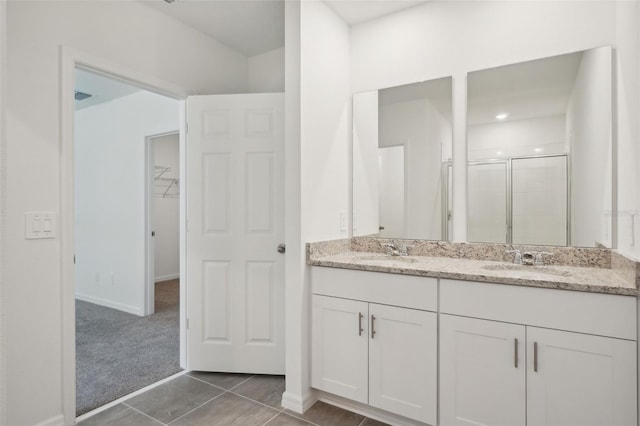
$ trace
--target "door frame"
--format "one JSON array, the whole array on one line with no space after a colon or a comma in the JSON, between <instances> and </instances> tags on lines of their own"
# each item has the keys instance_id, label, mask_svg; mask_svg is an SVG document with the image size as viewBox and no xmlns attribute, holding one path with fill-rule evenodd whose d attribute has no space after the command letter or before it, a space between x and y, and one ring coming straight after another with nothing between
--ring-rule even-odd
<instances>
[{"instance_id":1,"label":"door frame","mask_svg":"<svg viewBox=\"0 0 640 426\"><path fill-rule=\"evenodd\" d=\"M59 158L60 182L60 216L59 220L60 242L61 306L61 360L62 407L65 425L75 424L76 415L76 361L74 249L74 126L75 104L73 93L75 85L75 68L84 69L115 80L119 80L146 90L178 100L179 106L180 192L184 195L185 175L186 126L185 121L185 100L188 93L183 88L150 75L66 46L60 47L60 154ZM185 243L186 235L186 197L182 196L180 202L180 366L186 369L186 269L185 265L186 247Z\"/></svg>"},{"instance_id":2,"label":"door frame","mask_svg":"<svg viewBox=\"0 0 640 426\"><path fill-rule=\"evenodd\" d=\"M155 134L145 136L145 298L144 315L149 315L155 313L155 252L154 225L154 207L153 207L155 171L154 170L154 140L160 137L172 135L180 135L180 131L177 130ZM184 193L179 191L181 199Z\"/></svg>"}]
</instances>

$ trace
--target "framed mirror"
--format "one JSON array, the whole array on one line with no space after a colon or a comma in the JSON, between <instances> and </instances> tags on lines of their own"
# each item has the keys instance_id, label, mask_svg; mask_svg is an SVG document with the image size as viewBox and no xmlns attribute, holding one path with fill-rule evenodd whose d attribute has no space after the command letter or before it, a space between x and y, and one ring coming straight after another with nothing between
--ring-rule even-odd
<instances>
[{"instance_id":1,"label":"framed mirror","mask_svg":"<svg viewBox=\"0 0 640 426\"><path fill-rule=\"evenodd\" d=\"M353 235L386 238L404 238L434 240L447 240L450 233L452 134L452 79L448 77L353 95Z\"/></svg>"},{"instance_id":2,"label":"framed mirror","mask_svg":"<svg viewBox=\"0 0 640 426\"><path fill-rule=\"evenodd\" d=\"M468 75L468 119L467 136L468 158L468 200L467 223L468 241L587 247L612 247L612 51L611 47L602 47L579 52L473 72Z\"/></svg>"}]
</instances>

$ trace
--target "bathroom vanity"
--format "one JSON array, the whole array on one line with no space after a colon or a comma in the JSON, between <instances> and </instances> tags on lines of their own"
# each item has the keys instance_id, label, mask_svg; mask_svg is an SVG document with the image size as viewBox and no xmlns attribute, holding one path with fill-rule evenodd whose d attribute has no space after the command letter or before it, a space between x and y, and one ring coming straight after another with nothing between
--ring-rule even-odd
<instances>
[{"instance_id":1,"label":"bathroom vanity","mask_svg":"<svg viewBox=\"0 0 640 426\"><path fill-rule=\"evenodd\" d=\"M312 386L328 397L337 396L400 416L386 419L396 424L465 425L637 425L637 286L610 267L567 266L555 264L542 267L514 265L503 261L427 256L391 256L378 252L346 251L329 254L309 249L308 262L311 266L312 304Z\"/></svg>"}]
</instances>

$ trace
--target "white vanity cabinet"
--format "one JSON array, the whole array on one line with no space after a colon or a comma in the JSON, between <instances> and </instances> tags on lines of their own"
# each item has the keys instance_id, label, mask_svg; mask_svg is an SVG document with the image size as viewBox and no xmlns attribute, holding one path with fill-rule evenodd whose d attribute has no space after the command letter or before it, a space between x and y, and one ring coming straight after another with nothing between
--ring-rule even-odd
<instances>
[{"instance_id":1,"label":"white vanity cabinet","mask_svg":"<svg viewBox=\"0 0 640 426\"><path fill-rule=\"evenodd\" d=\"M440 281L440 425L447 425L618 425L637 425L636 299L629 297L445 280Z\"/></svg>"},{"instance_id":2,"label":"white vanity cabinet","mask_svg":"<svg viewBox=\"0 0 640 426\"><path fill-rule=\"evenodd\" d=\"M437 280L388 274L323 268L312 268L313 303L312 312L312 384L314 388L429 424L435 425L437 420L437 312Z\"/></svg>"},{"instance_id":3,"label":"white vanity cabinet","mask_svg":"<svg viewBox=\"0 0 640 426\"><path fill-rule=\"evenodd\" d=\"M517 426L526 424L525 351L525 328L519 325L448 315L440 315L440 405L442 425L488 425Z\"/></svg>"}]
</instances>

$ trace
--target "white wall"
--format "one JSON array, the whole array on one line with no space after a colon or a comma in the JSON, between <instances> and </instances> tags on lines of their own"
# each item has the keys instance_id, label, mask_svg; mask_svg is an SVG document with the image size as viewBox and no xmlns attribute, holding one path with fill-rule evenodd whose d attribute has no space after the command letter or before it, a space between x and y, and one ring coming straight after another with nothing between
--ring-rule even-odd
<instances>
[{"instance_id":1,"label":"white wall","mask_svg":"<svg viewBox=\"0 0 640 426\"><path fill-rule=\"evenodd\" d=\"M570 139L571 179L571 245L592 247L599 242L610 246L611 240L611 178L612 162L611 137L611 62L611 51L605 48L588 51L584 53L576 78L567 110L567 133Z\"/></svg>"},{"instance_id":2,"label":"white wall","mask_svg":"<svg viewBox=\"0 0 640 426\"><path fill-rule=\"evenodd\" d=\"M353 178L353 199L352 203L353 236L361 236L378 234L379 230L379 119L379 91L370 91L353 95L353 115L353 163L352 168Z\"/></svg>"},{"instance_id":3,"label":"white wall","mask_svg":"<svg viewBox=\"0 0 640 426\"><path fill-rule=\"evenodd\" d=\"M7 423L13 426L29 425L58 420L62 409L61 281L60 276L60 239L24 240L24 211L59 211L60 189L60 45L69 46L140 73L148 74L181 87L188 93L228 93L245 92L247 87L247 61L245 57L175 20L138 2L15 1L7 3L7 50L6 121L7 179L5 187L6 223L3 242L7 248L3 262L3 278L4 320L9 324L3 345L6 349L7 364L6 385L8 389L6 401Z\"/></svg>"},{"instance_id":4,"label":"white wall","mask_svg":"<svg viewBox=\"0 0 640 426\"><path fill-rule=\"evenodd\" d=\"M145 137L177 130L179 126L179 112L178 101L145 91L140 92L80 110L75 113L75 195L76 199L75 226L75 285L76 298L138 315L144 315L145 299L145 238Z\"/></svg>"},{"instance_id":5,"label":"white wall","mask_svg":"<svg viewBox=\"0 0 640 426\"><path fill-rule=\"evenodd\" d=\"M162 197L166 182L162 180L163 186L156 186L153 199L153 228L155 232L154 245L154 273L156 282L178 278L179 270L179 197ZM169 171L162 175L162 178L179 179L179 134L171 134L152 139L154 158L154 164L158 166L170 167ZM175 184L167 194L176 194Z\"/></svg>"},{"instance_id":6,"label":"white wall","mask_svg":"<svg viewBox=\"0 0 640 426\"><path fill-rule=\"evenodd\" d=\"M248 91L251 93L260 93L283 92L285 87L284 63L285 57L285 51L283 47L261 54L253 56L248 58Z\"/></svg>"},{"instance_id":7,"label":"white wall","mask_svg":"<svg viewBox=\"0 0 640 426\"><path fill-rule=\"evenodd\" d=\"M638 192L640 188L640 175L637 171L640 163L640 12L640 1L617 1L616 6L617 17L616 26L616 42L614 55L615 71L614 77L617 88L615 96L615 105L617 120L614 124L614 130L617 134L617 204L619 212L618 230L616 234L618 238L617 248L624 253L640 259L640 218L638 214ZM631 225L633 219L636 225Z\"/></svg>"},{"instance_id":8,"label":"white wall","mask_svg":"<svg viewBox=\"0 0 640 426\"><path fill-rule=\"evenodd\" d=\"M638 162L638 154L635 148L638 138L637 126L630 123L640 115L637 104L637 63L638 23L637 2L613 1L542 2L532 1L507 2L501 1L460 1L456 2L431 2L376 20L353 27L351 33L351 88L353 93L410 83L450 75L454 76L454 240L466 240L466 143L465 139L466 73L482 69L606 45L619 45L625 49L618 51L618 61L624 65L620 72L627 81L618 86L618 94L623 94L624 84L631 84L634 89L633 103L617 104L623 112L618 116L624 131L620 133L619 158L630 155ZM637 178L628 165L621 170L620 181Z\"/></svg>"},{"instance_id":9,"label":"white wall","mask_svg":"<svg viewBox=\"0 0 640 426\"><path fill-rule=\"evenodd\" d=\"M351 102L349 86L349 27L321 1L303 1L301 13L301 134L302 208L303 228L306 232L306 242L348 237L349 232L340 230L340 212L347 214L349 209L351 161L350 143L351 125Z\"/></svg>"},{"instance_id":10,"label":"white wall","mask_svg":"<svg viewBox=\"0 0 640 426\"><path fill-rule=\"evenodd\" d=\"M349 237L349 231L340 231L340 213L349 214L351 161L350 138L351 130L349 76L349 27L321 1L286 1L285 6L286 37L287 143L287 243L292 242L292 254L287 256L287 333L286 391L283 400L284 407L299 411L307 408L314 401L310 391L309 360L309 286L307 269L304 263L304 242ZM291 241L289 237L299 235L300 239Z\"/></svg>"}]
</instances>

